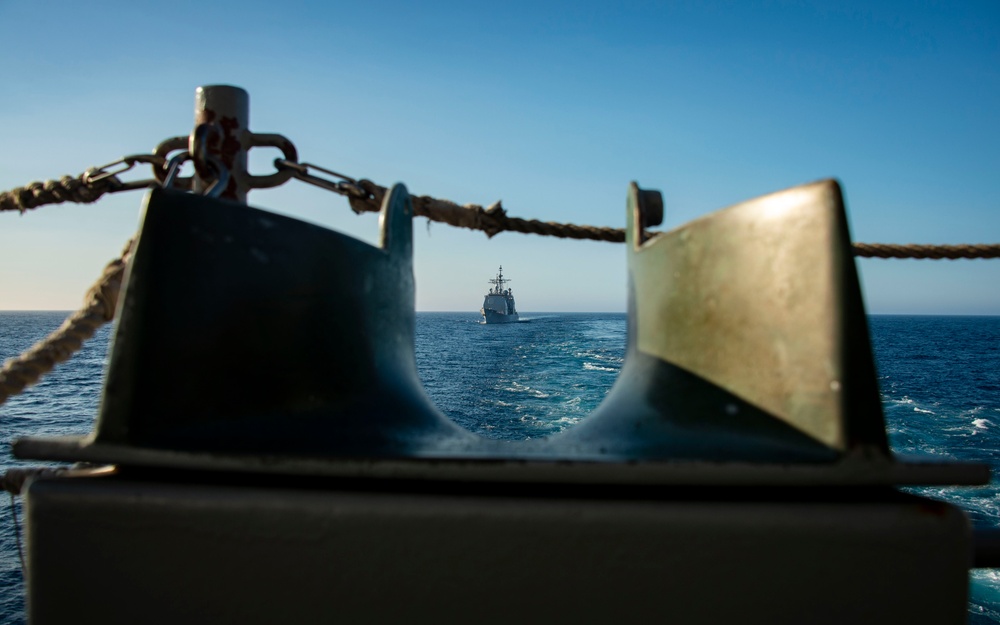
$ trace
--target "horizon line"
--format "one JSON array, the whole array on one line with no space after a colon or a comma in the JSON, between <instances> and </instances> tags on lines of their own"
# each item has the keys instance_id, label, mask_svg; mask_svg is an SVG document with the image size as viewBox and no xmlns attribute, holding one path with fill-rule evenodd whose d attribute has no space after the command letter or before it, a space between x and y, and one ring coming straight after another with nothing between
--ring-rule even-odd
<instances>
[{"instance_id":1,"label":"horizon line","mask_svg":"<svg viewBox=\"0 0 1000 625\"><path fill-rule=\"evenodd\" d=\"M866 312L866 316L926 316L949 317L1000 317L1000 312L996 313L938 313L916 312ZM628 311L579 311L557 310L537 310L518 313L522 315L531 314L604 314L625 315ZM73 309L0 309L0 314L7 313L59 313L72 314L78 311ZM481 316L478 311L460 310L415 310L415 313L454 314L467 314Z\"/></svg>"}]
</instances>

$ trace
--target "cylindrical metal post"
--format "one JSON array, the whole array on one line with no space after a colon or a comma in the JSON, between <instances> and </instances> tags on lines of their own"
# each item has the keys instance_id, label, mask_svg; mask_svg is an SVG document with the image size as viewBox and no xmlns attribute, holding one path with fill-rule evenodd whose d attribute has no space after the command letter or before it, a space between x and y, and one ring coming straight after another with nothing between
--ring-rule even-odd
<instances>
[{"instance_id":1,"label":"cylindrical metal post","mask_svg":"<svg viewBox=\"0 0 1000 625\"><path fill-rule=\"evenodd\" d=\"M195 94L195 127L203 123L215 124L218 132L208 134L207 150L209 154L218 158L230 172L228 184L219 197L246 203L248 190L247 151L250 146L249 117L249 95L243 88L226 85L211 85L198 87ZM199 172L196 167L194 178L194 190L200 194L216 180L206 172ZM194 131L190 137L190 152L195 154Z\"/></svg>"}]
</instances>

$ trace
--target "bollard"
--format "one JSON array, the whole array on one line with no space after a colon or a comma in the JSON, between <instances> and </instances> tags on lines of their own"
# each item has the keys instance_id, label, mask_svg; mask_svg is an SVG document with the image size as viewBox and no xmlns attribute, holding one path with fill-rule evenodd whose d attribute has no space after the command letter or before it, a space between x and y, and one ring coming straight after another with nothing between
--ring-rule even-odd
<instances>
[{"instance_id":1,"label":"bollard","mask_svg":"<svg viewBox=\"0 0 1000 625\"><path fill-rule=\"evenodd\" d=\"M226 85L209 85L196 88L194 118L195 128L204 123L212 124L217 130L207 136L207 149L209 154L218 158L229 171L230 175L228 184L219 197L246 203L249 189L249 178L247 170L247 153L250 143L249 120L249 95L243 88ZM198 165L197 159L193 184L195 193L203 193L214 182L215 174ZM189 152L195 153L195 133L193 130L189 139Z\"/></svg>"}]
</instances>

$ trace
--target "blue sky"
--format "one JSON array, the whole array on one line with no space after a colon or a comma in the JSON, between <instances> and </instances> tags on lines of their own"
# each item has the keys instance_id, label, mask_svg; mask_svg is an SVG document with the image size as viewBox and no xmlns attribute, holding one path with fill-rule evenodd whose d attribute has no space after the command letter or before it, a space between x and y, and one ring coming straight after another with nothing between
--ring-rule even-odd
<instances>
[{"instance_id":1,"label":"blue sky","mask_svg":"<svg viewBox=\"0 0 1000 625\"><path fill-rule=\"evenodd\" d=\"M151 148L167 137L190 133L194 88L223 82L249 90L252 131L282 133L296 143L302 160L388 185L401 180L413 193L487 205L500 198L512 216L622 228L626 187L631 180L664 192L667 228L756 196L822 178L836 177L843 185L855 241L897 243L996 243L1000 235L1000 3L986 2L787 3L779 2L652 3L562 2L444 3L363 2L199 3L36 2L0 0L0 23L6 25L0 49L0 190L67 174ZM418 219L414 230L418 310L478 310L489 279L503 263L523 311L622 311L625 307L625 249L619 244L566 241L505 232L494 238ZM142 193L109 196L95 205L46 206L23 215L0 213L0 309L72 309L136 227ZM1000 261L860 260L867 309L875 313L1000 314ZM374 243L378 232L375 215L355 216L341 197L293 181L278 189L252 192L251 204L328 226ZM251 155L251 171L265 174L277 153L262 149Z\"/></svg>"}]
</instances>

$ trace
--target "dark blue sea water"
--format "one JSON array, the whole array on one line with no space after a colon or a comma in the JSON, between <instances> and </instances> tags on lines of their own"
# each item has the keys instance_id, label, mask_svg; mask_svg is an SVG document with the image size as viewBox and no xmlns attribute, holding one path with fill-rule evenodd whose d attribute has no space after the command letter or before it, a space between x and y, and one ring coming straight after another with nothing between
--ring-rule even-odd
<instances>
[{"instance_id":1,"label":"dark blue sea water","mask_svg":"<svg viewBox=\"0 0 1000 625\"><path fill-rule=\"evenodd\" d=\"M488 437L515 439L543 437L575 424L598 405L615 380L623 360L626 326L624 314L526 314L518 324L485 326L476 313L418 313L416 350L419 373L430 397L442 411L467 429ZM897 453L987 462L1000 474L1000 317L872 316L870 326L891 443ZM10 440L25 435L81 434L89 431L97 408L110 331L106 326L73 358L28 391L0 406L0 442L7 451ZM23 590L10 505L0 505L0 625L23 623ZM0 312L0 361L16 355L59 326L65 313ZM963 507L977 527L1000 527L1000 487L995 479L989 486L977 488L913 489ZM970 575L969 623L1000 623L1000 571L974 570ZM4 450L0 468L34 463L17 463Z\"/></svg>"}]
</instances>

